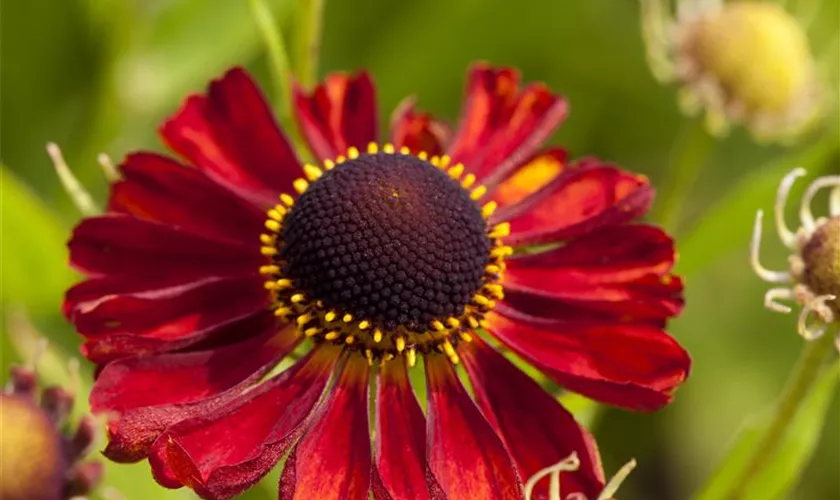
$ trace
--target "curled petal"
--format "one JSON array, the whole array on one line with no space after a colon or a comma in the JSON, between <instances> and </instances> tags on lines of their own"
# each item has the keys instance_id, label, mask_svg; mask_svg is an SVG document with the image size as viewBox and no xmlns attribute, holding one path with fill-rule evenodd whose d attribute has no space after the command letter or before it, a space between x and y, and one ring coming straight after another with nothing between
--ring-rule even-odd
<instances>
[{"instance_id":1,"label":"curled petal","mask_svg":"<svg viewBox=\"0 0 840 500\"><path fill-rule=\"evenodd\" d=\"M428 466L425 454L426 449L425 418L412 390L405 365L399 362L391 362L384 365L379 372L376 403L376 475L374 479L385 494L377 494L377 488L374 488L374 496L377 500L392 499L415 499L419 500L444 498L442 493Z\"/></svg>"},{"instance_id":2,"label":"curled petal","mask_svg":"<svg viewBox=\"0 0 840 500\"><path fill-rule=\"evenodd\" d=\"M350 354L340 369L336 382L325 402L311 418L312 423L295 447L286 463L280 482L280 499L368 500L371 475L371 456L368 417L368 380L369 366L363 357Z\"/></svg>"},{"instance_id":3,"label":"curled petal","mask_svg":"<svg viewBox=\"0 0 840 500\"><path fill-rule=\"evenodd\" d=\"M515 169L533 155L542 143L566 117L567 103L560 97L553 94L542 84L532 84L520 90L519 85L520 75L512 68L493 68L482 64L474 67L468 77L465 103L460 124L449 151L454 163L463 162L467 172L474 174L479 181L490 188L505 178Z\"/></svg>"},{"instance_id":4,"label":"curled petal","mask_svg":"<svg viewBox=\"0 0 840 500\"><path fill-rule=\"evenodd\" d=\"M133 215L138 218L168 224L211 239L240 241L256 241L261 231L265 216L263 212L212 180L202 171L186 167L169 158L152 153L141 152L129 155L121 166L121 179L113 185L108 206L109 211Z\"/></svg>"},{"instance_id":5,"label":"curled petal","mask_svg":"<svg viewBox=\"0 0 840 500\"><path fill-rule=\"evenodd\" d=\"M562 499L574 493L583 494L585 498L596 498L604 486L604 476L594 438L576 422L573 416L535 382L485 343L479 339L458 349L472 384L479 407L502 438L517 464L520 477L529 478L539 471L560 461L575 451L580 460L580 467L575 472L566 472L561 475ZM545 483L535 489L533 499L548 499L548 490Z\"/></svg>"},{"instance_id":6,"label":"curled petal","mask_svg":"<svg viewBox=\"0 0 840 500\"><path fill-rule=\"evenodd\" d=\"M175 424L155 441L148 458L157 481L167 487L189 486L204 498L219 499L232 497L253 485L275 465L300 434L304 422L321 396L337 359L338 351L332 348L321 348L312 352L289 369L236 398L228 404L209 413Z\"/></svg>"},{"instance_id":7,"label":"curled petal","mask_svg":"<svg viewBox=\"0 0 840 500\"><path fill-rule=\"evenodd\" d=\"M497 310L487 315L487 330L515 352L565 388L602 402L636 410L655 410L670 402L674 391L687 377L690 366L690 358L684 349L664 331L650 325L638 324L568 322L552 320L535 320L500 305Z\"/></svg>"},{"instance_id":8,"label":"curled petal","mask_svg":"<svg viewBox=\"0 0 840 500\"><path fill-rule=\"evenodd\" d=\"M328 76L325 81L308 94L296 84L293 90L293 96L295 116L301 131L311 150L320 160L333 159L347 151L352 146L363 150L370 142L376 142L378 137L378 115L374 85L368 73L362 72L353 77L345 74L333 74Z\"/></svg>"},{"instance_id":9,"label":"curled petal","mask_svg":"<svg viewBox=\"0 0 840 500\"><path fill-rule=\"evenodd\" d=\"M435 477L450 500L495 499L502 500L523 498L521 481L502 442L466 392L449 360L443 356L425 356L428 398L428 418L427 427L429 464Z\"/></svg>"},{"instance_id":10,"label":"curled petal","mask_svg":"<svg viewBox=\"0 0 840 500\"><path fill-rule=\"evenodd\" d=\"M581 235L606 226L623 224L646 213L653 199L653 192L645 178L633 175L611 166L586 161L570 166L565 173L517 205L510 206L496 213L492 222L509 221L512 233L504 241L510 245L534 245L547 243Z\"/></svg>"},{"instance_id":11,"label":"curled petal","mask_svg":"<svg viewBox=\"0 0 840 500\"><path fill-rule=\"evenodd\" d=\"M292 183L302 172L300 164L291 146L276 124L266 100L248 74L242 68L234 68L219 79L211 82L207 95L192 95L181 109L160 128L161 136L170 147L221 184L226 186L243 198L263 207L274 205L278 193L292 191Z\"/></svg>"},{"instance_id":12,"label":"curled petal","mask_svg":"<svg viewBox=\"0 0 840 500\"><path fill-rule=\"evenodd\" d=\"M108 427L109 443L104 452L107 457L118 462L132 462L144 458L155 439L168 427L182 420L203 415L239 396L245 388L257 381L298 343L292 329L277 332L274 326L260 335L248 340L217 349L182 353L172 353L124 359L108 364L98 376L90 397L92 412L109 414Z\"/></svg>"},{"instance_id":13,"label":"curled petal","mask_svg":"<svg viewBox=\"0 0 840 500\"><path fill-rule=\"evenodd\" d=\"M414 155L425 151L429 156L442 154L451 136L451 131L445 123L434 119L429 113L417 112L414 108L414 99L405 99L394 111L391 125L391 141L396 148L408 147Z\"/></svg>"}]
</instances>

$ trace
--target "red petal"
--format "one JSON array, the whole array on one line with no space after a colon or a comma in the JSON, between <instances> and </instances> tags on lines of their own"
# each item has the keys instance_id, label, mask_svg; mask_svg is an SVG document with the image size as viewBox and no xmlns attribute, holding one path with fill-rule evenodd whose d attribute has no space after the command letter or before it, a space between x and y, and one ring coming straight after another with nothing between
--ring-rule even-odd
<instances>
[{"instance_id":1,"label":"red petal","mask_svg":"<svg viewBox=\"0 0 840 500\"><path fill-rule=\"evenodd\" d=\"M566 388L599 401L636 410L655 410L670 402L674 391L687 377L690 366L690 358L684 349L665 332L650 325L568 322L544 320L538 322L500 306L486 317L488 330L512 350Z\"/></svg>"},{"instance_id":2,"label":"red petal","mask_svg":"<svg viewBox=\"0 0 840 500\"><path fill-rule=\"evenodd\" d=\"M214 239L251 242L256 241L263 228L265 213L246 202L207 177L203 172L186 167L171 159L152 153L136 153L128 156L121 167L123 179L113 185L108 207L110 211L130 214L142 219L164 223Z\"/></svg>"},{"instance_id":3,"label":"red petal","mask_svg":"<svg viewBox=\"0 0 840 500\"><path fill-rule=\"evenodd\" d=\"M370 437L368 419L368 374L370 369L364 357L351 353L341 369L337 380L325 402L311 418L312 423L292 452L285 466L280 482L279 498L285 499L352 500L367 500L370 487L371 463Z\"/></svg>"},{"instance_id":4,"label":"red petal","mask_svg":"<svg viewBox=\"0 0 840 500\"><path fill-rule=\"evenodd\" d=\"M187 485L205 498L219 499L232 497L253 485L277 463L301 432L301 423L306 419L321 396L340 351L333 348L320 348L312 352L289 369L252 390L241 395L229 405L206 415L183 421L169 428L154 444L148 457L156 479L166 487Z\"/></svg>"},{"instance_id":5,"label":"red petal","mask_svg":"<svg viewBox=\"0 0 840 500\"><path fill-rule=\"evenodd\" d=\"M426 452L425 418L412 390L406 369L402 362L388 362L380 369L377 387L376 410L376 457L377 474L375 479L384 494L374 491L375 498L412 499L432 499L445 498L427 463Z\"/></svg>"},{"instance_id":6,"label":"red petal","mask_svg":"<svg viewBox=\"0 0 840 500\"><path fill-rule=\"evenodd\" d=\"M529 478L541 470L557 463L576 451L581 463L579 471L561 473L562 499L574 493L582 493L585 498L597 498L604 486L604 476L594 438L576 422L573 416L535 382L489 346L479 340L458 350L472 382L476 399L482 411L502 438L517 464L521 478ZM534 499L548 499L547 481L542 481L534 491Z\"/></svg>"},{"instance_id":7,"label":"red petal","mask_svg":"<svg viewBox=\"0 0 840 500\"><path fill-rule=\"evenodd\" d=\"M270 296L263 287L264 278L257 275L249 277L225 278L211 278L161 289L103 296L96 300L84 302L73 311L71 319L79 332L87 337L103 336L113 334L130 334L169 340L175 340L184 336L259 312L270 304Z\"/></svg>"},{"instance_id":8,"label":"red petal","mask_svg":"<svg viewBox=\"0 0 840 500\"><path fill-rule=\"evenodd\" d=\"M378 138L378 115L374 85L368 73L362 72L353 77L345 74L333 74L328 76L325 81L308 94L296 84L293 89L294 111L301 131L313 153L320 159L333 159L346 152L349 147L353 146L363 150L370 142L376 142Z\"/></svg>"},{"instance_id":9,"label":"red petal","mask_svg":"<svg viewBox=\"0 0 840 500\"><path fill-rule=\"evenodd\" d=\"M609 283L587 282L582 278L572 279L561 271L546 269L529 268L506 271L503 282L506 294L504 300L516 308L524 307L524 311L534 315L560 319L573 319L562 315L567 313L566 308L580 308L580 314L573 313L577 318L591 317L590 314L604 314L626 321L638 320L660 324L661 320L678 315L683 307L682 282L678 277L650 275L625 283Z\"/></svg>"},{"instance_id":10,"label":"red petal","mask_svg":"<svg viewBox=\"0 0 840 500\"><path fill-rule=\"evenodd\" d=\"M278 332L273 328L250 340L213 350L129 358L111 363L104 368L97 379L90 397L91 410L98 413L109 412L110 417L108 425L109 443L104 453L112 460L120 462L136 461L144 458L153 442L167 427L185 419L200 416L238 397L244 389L257 381L298 343L293 329Z\"/></svg>"},{"instance_id":11,"label":"red petal","mask_svg":"<svg viewBox=\"0 0 840 500\"><path fill-rule=\"evenodd\" d=\"M138 335L130 332L91 337L82 345L81 352L91 361L98 364L103 364L122 358L168 352L188 348L196 350L223 346L237 340L243 340L261 332L266 325L277 326L277 319L269 310L262 310L235 318L231 318L225 322L209 325L200 329L184 332L179 338L164 338Z\"/></svg>"},{"instance_id":12,"label":"red petal","mask_svg":"<svg viewBox=\"0 0 840 500\"><path fill-rule=\"evenodd\" d=\"M569 167L565 172L540 191L527 198L520 203L498 211L493 218L493 222L510 221L512 234L504 241L511 245L533 245L551 242L584 234L605 226L623 224L646 213L652 201L653 192L645 178L633 175L608 165L578 164Z\"/></svg>"},{"instance_id":13,"label":"red petal","mask_svg":"<svg viewBox=\"0 0 840 500\"><path fill-rule=\"evenodd\" d=\"M547 185L558 176L566 170L567 154L565 150L557 148L553 148L535 155L520 166L498 185L490 194L490 198L497 203L500 208L518 203Z\"/></svg>"},{"instance_id":14,"label":"red petal","mask_svg":"<svg viewBox=\"0 0 840 500\"><path fill-rule=\"evenodd\" d=\"M162 126L160 132L166 144L217 181L233 190L242 197L260 206L269 206L274 204L279 193L292 191L292 181L301 175L302 170L293 150L275 122L270 109L260 91L247 73L242 68L234 68L226 73L222 78L211 82L207 95L192 95L178 112Z\"/></svg>"},{"instance_id":15,"label":"red petal","mask_svg":"<svg viewBox=\"0 0 840 500\"><path fill-rule=\"evenodd\" d=\"M443 356L430 355L425 357L428 398L428 420L427 427L429 463L432 471L450 500L482 500L523 498L521 483L506 449L490 425L470 398L449 361Z\"/></svg>"},{"instance_id":16,"label":"red petal","mask_svg":"<svg viewBox=\"0 0 840 500\"><path fill-rule=\"evenodd\" d=\"M249 275L267 262L259 252L259 240L239 244L203 238L171 226L142 220L129 216L113 214L84 219L75 229L69 245L71 264L77 269L89 275L156 276L205 277L241 274Z\"/></svg>"},{"instance_id":17,"label":"red petal","mask_svg":"<svg viewBox=\"0 0 840 500\"><path fill-rule=\"evenodd\" d=\"M655 227L642 225L625 225L605 228L570 241L558 248L543 253L518 255L508 259L508 270L503 278L506 291L505 302L532 315L561 319L595 319L599 312L624 319L660 320L679 314L683 305L681 280L668 274L675 262L674 242L665 232ZM569 307L584 309L579 313L567 311Z\"/></svg>"},{"instance_id":18,"label":"red petal","mask_svg":"<svg viewBox=\"0 0 840 500\"><path fill-rule=\"evenodd\" d=\"M430 114L414 111L414 99L408 98L403 101L393 113L391 125L391 142L398 149L404 146L409 148L414 155L424 151L430 155L441 155L451 136L451 131L444 123L434 119Z\"/></svg>"},{"instance_id":19,"label":"red petal","mask_svg":"<svg viewBox=\"0 0 840 500\"><path fill-rule=\"evenodd\" d=\"M481 183L491 187L503 179L535 153L541 144L565 118L567 107L565 102L561 97L554 95L542 84L532 84L520 91L519 86L520 76L515 70L508 68L494 68L483 65L478 65L471 70L468 79L465 104L460 125L449 151L454 163L462 162L468 172L473 173Z\"/></svg>"}]
</instances>

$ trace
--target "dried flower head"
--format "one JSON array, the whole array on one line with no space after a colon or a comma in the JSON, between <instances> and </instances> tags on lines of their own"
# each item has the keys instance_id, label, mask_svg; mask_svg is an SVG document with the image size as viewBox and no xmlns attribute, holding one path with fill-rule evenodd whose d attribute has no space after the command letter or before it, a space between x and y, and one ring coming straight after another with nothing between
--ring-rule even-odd
<instances>
[{"instance_id":1,"label":"dried flower head","mask_svg":"<svg viewBox=\"0 0 840 500\"><path fill-rule=\"evenodd\" d=\"M799 212L801 226L794 232L789 229L784 220L784 211L789 192L796 178L805 176L805 169L797 168L784 177L780 185L774 209L775 220L780 239L793 253L789 258L789 268L785 271L772 271L765 268L759 262L759 248L761 239L763 211L758 211L756 219L751 247L751 264L756 273L767 282L786 285L769 289L765 295L765 306L769 309L784 313L792 312L790 307L777 301L782 300L792 300L801 306L798 323L798 333L808 341L823 336L829 324L840 318L840 175L825 176L817 179L808 187L802 199ZM812 201L818 190L833 187L830 196L828 217L815 218L811 210ZM816 324L809 324L809 316L813 316ZM840 335L836 345L840 352Z\"/></svg>"},{"instance_id":2,"label":"dried flower head","mask_svg":"<svg viewBox=\"0 0 840 500\"><path fill-rule=\"evenodd\" d=\"M0 394L0 441L0 498L7 500L62 500L87 494L99 483L102 473L102 463L94 461L80 461L90 449L96 434L95 422L89 415L82 418L75 430L64 432L74 399L72 392L57 386L47 387L41 392L39 402L37 397L38 377L31 368L16 365L10 369L11 378L5 389Z\"/></svg>"},{"instance_id":3,"label":"dried flower head","mask_svg":"<svg viewBox=\"0 0 840 500\"><path fill-rule=\"evenodd\" d=\"M729 2L686 0L679 2L679 9L674 19L667 19L660 4L663 0L644 0L647 45L654 72L663 81L675 81L681 84L680 101L685 112L692 114L705 110L708 128L714 133L725 133L732 124L745 125L758 140L788 140L797 136L819 121L827 98L803 25L780 5L770 2L741 1ZM665 23L657 29L656 22Z\"/></svg>"}]
</instances>

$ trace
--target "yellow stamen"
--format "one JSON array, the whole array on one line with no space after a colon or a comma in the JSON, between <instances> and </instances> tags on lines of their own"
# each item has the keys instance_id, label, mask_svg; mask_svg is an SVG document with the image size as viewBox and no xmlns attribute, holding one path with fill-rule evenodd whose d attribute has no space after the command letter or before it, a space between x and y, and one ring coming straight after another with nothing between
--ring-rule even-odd
<instances>
[{"instance_id":1,"label":"yellow stamen","mask_svg":"<svg viewBox=\"0 0 840 500\"><path fill-rule=\"evenodd\" d=\"M283 308L279 308L274 311L274 315L278 317L288 316L289 315L293 313L293 309L284 307Z\"/></svg>"},{"instance_id":2,"label":"yellow stamen","mask_svg":"<svg viewBox=\"0 0 840 500\"><path fill-rule=\"evenodd\" d=\"M340 333L337 331L331 331L326 334L325 335L325 339L328 340L334 340L339 337Z\"/></svg>"},{"instance_id":3,"label":"yellow stamen","mask_svg":"<svg viewBox=\"0 0 840 500\"><path fill-rule=\"evenodd\" d=\"M463 331L459 333L460 338L466 342L472 342L473 338L471 334L465 331Z\"/></svg>"},{"instance_id":4,"label":"yellow stamen","mask_svg":"<svg viewBox=\"0 0 840 500\"><path fill-rule=\"evenodd\" d=\"M465 175L461 181L461 186L465 189L467 189L471 187L475 182L476 178L474 174L469 173Z\"/></svg>"},{"instance_id":5,"label":"yellow stamen","mask_svg":"<svg viewBox=\"0 0 840 500\"><path fill-rule=\"evenodd\" d=\"M335 166L334 160L326 159L323 163L325 170L330 170L334 168Z\"/></svg>"},{"instance_id":6,"label":"yellow stamen","mask_svg":"<svg viewBox=\"0 0 840 500\"><path fill-rule=\"evenodd\" d=\"M428 158L428 154L426 151L422 151L417 154L418 159L426 161Z\"/></svg>"},{"instance_id":7,"label":"yellow stamen","mask_svg":"<svg viewBox=\"0 0 840 500\"><path fill-rule=\"evenodd\" d=\"M399 353L403 352L406 346L406 343L405 338L401 337L397 337L396 342L396 348Z\"/></svg>"},{"instance_id":8,"label":"yellow stamen","mask_svg":"<svg viewBox=\"0 0 840 500\"><path fill-rule=\"evenodd\" d=\"M370 154L374 154L378 153L378 147L377 143L373 142L370 142L367 147L367 153Z\"/></svg>"},{"instance_id":9,"label":"yellow stamen","mask_svg":"<svg viewBox=\"0 0 840 500\"><path fill-rule=\"evenodd\" d=\"M320 331L317 327L312 327L310 328L309 328L304 331L304 335L307 337L312 337L317 335Z\"/></svg>"},{"instance_id":10,"label":"yellow stamen","mask_svg":"<svg viewBox=\"0 0 840 500\"><path fill-rule=\"evenodd\" d=\"M447 325L451 328L456 328L460 326L460 322L457 318L451 317L446 320L447 321Z\"/></svg>"},{"instance_id":11,"label":"yellow stamen","mask_svg":"<svg viewBox=\"0 0 840 500\"><path fill-rule=\"evenodd\" d=\"M337 316L336 312L331 310L326 313L324 318L326 322L331 322L335 320Z\"/></svg>"},{"instance_id":12,"label":"yellow stamen","mask_svg":"<svg viewBox=\"0 0 840 500\"><path fill-rule=\"evenodd\" d=\"M301 293L296 293L298 294L295 294L290 297L290 301L293 303L299 303L305 300L305 295Z\"/></svg>"},{"instance_id":13,"label":"yellow stamen","mask_svg":"<svg viewBox=\"0 0 840 500\"><path fill-rule=\"evenodd\" d=\"M395 153L395 149L393 145L389 143L385 143L387 144L384 144L382 149L384 153L391 154Z\"/></svg>"},{"instance_id":14,"label":"yellow stamen","mask_svg":"<svg viewBox=\"0 0 840 500\"><path fill-rule=\"evenodd\" d=\"M322 170L315 166L310 164L305 164L303 168L304 172L306 176L310 181L314 181L321 177L323 174Z\"/></svg>"},{"instance_id":15,"label":"yellow stamen","mask_svg":"<svg viewBox=\"0 0 840 500\"><path fill-rule=\"evenodd\" d=\"M476 295L473 297L473 301L477 304L482 306L486 306L490 304L491 300L486 297L482 295Z\"/></svg>"},{"instance_id":16,"label":"yellow stamen","mask_svg":"<svg viewBox=\"0 0 840 500\"><path fill-rule=\"evenodd\" d=\"M270 230L276 232L280 230L281 226L281 225L278 221L269 219L265 221L265 227Z\"/></svg>"},{"instance_id":17,"label":"yellow stamen","mask_svg":"<svg viewBox=\"0 0 840 500\"><path fill-rule=\"evenodd\" d=\"M498 205L495 201L490 201L483 206L481 211L482 215L485 219L490 217L495 211Z\"/></svg>"},{"instance_id":18,"label":"yellow stamen","mask_svg":"<svg viewBox=\"0 0 840 500\"><path fill-rule=\"evenodd\" d=\"M276 207L267 211L267 213L268 217L272 219L277 221L281 221L283 217L283 215Z\"/></svg>"},{"instance_id":19,"label":"yellow stamen","mask_svg":"<svg viewBox=\"0 0 840 500\"><path fill-rule=\"evenodd\" d=\"M348 323L352 322L353 318L353 317L351 314L347 313L342 317L342 321L346 323Z\"/></svg>"},{"instance_id":20,"label":"yellow stamen","mask_svg":"<svg viewBox=\"0 0 840 500\"><path fill-rule=\"evenodd\" d=\"M280 195L280 199L285 205L289 207L293 206L294 202L294 198L293 198L289 195L285 193L284 193Z\"/></svg>"},{"instance_id":21,"label":"yellow stamen","mask_svg":"<svg viewBox=\"0 0 840 500\"><path fill-rule=\"evenodd\" d=\"M273 247L263 246L260 250L261 254L265 256L273 256L277 254L277 250Z\"/></svg>"},{"instance_id":22,"label":"yellow stamen","mask_svg":"<svg viewBox=\"0 0 840 500\"><path fill-rule=\"evenodd\" d=\"M445 341L442 345L443 345L443 349L447 356L451 358L456 355L455 349L449 341Z\"/></svg>"},{"instance_id":23,"label":"yellow stamen","mask_svg":"<svg viewBox=\"0 0 840 500\"><path fill-rule=\"evenodd\" d=\"M441 322L437 320L433 320L430 325L436 330L440 331L445 330L445 326Z\"/></svg>"},{"instance_id":24,"label":"yellow stamen","mask_svg":"<svg viewBox=\"0 0 840 500\"><path fill-rule=\"evenodd\" d=\"M479 322L474 317L470 316L467 319L467 320L469 324L472 328L478 328L479 326Z\"/></svg>"},{"instance_id":25,"label":"yellow stamen","mask_svg":"<svg viewBox=\"0 0 840 500\"><path fill-rule=\"evenodd\" d=\"M312 317L308 314L303 314L299 316L298 316L295 322L299 325L297 326L302 326L306 324L311 318Z\"/></svg>"},{"instance_id":26,"label":"yellow stamen","mask_svg":"<svg viewBox=\"0 0 840 500\"><path fill-rule=\"evenodd\" d=\"M452 179L456 180L460 178L464 171L464 167L463 164L459 163L452 167L448 170L448 174Z\"/></svg>"},{"instance_id":27,"label":"yellow stamen","mask_svg":"<svg viewBox=\"0 0 840 500\"><path fill-rule=\"evenodd\" d=\"M382 332L378 329L375 329L373 335L373 339L375 343L378 343L382 341L383 336Z\"/></svg>"},{"instance_id":28,"label":"yellow stamen","mask_svg":"<svg viewBox=\"0 0 840 500\"><path fill-rule=\"evenodd\" d=\"M359 322L358 327L361 330L365 330L371 326L370 322L366 320L363 320Z\"/></svg>"},{"instance_id":29,"label":"yellow stamen","mask_svg":"<svg viewBox=\"0 0 840 500\"><path fill-rule=\"evenodd\" d=\"M275 265L267 265L263 266L260 266L259 270L260 274L277 274L279 271L279 267Z\"/></svg>"},{"instance_id":30,"label":"yellow stamen","mask_svg":"<svg viewBox=\"0 0 840 500\"><path fill-rule=\"evenodd\" d=\"M400 153L404 155L409 155L410 153L410 149L406 146L402 146L400 149Z\"/></svg>"},{"instance_id":31,"label":"yellow stamen","mask_svg":"<svg viewBox=\"0 0 840 500\"><path fill-rule=\"evenodd\" d=\"M347 336L345 339L345 343L349 345L354 343L355 342L355 338L351 335L352 336Z\"/></svg>"},{"instance_id":32,"label":"yellow stamen","mask_svg":"<svg viewBox=\"0 0 840 500\"><path fill-rule=\"evenodd\" d=\"M496 225L490 233L489 236L492 238L500 238L508 236L510 233L510 225L507 221Z\"/></svg>"},{"instance_id":33,"label":"yellow stamen","mask_svg":"<svg viewBox=\"0 0 840 500\"><path fill-rule=\"evenodd\" d=\"M442 155L440 158L440 164L441 168L446 168L449 164L451 160L451 158L447 155Z\"/></svg>"},{"instance_id":34,"label":"yellow stamen","mask_svg":"<svg viewBox=\"0 0 840 500\"><path fill-rule=\"evenodd\" d=\"M368 362L369 366L372 366L373 364L373 354L371 350L366 348L364 352Z\"/></svg>"},{"instance_id":35,"label":"yellow stamen","mask_svg":"<svg viewBox=\"0 0 840 500\"><path fill-rule=\"evenodd\" d=\"M346 161L346 157L344 155L340 155L336 158L335 162L338 166Z\"/></svg>"},{"instance_id":36,"label":"yellow stamen","mask_svg":"<svg viewBox=\"0 0 840 500\"><path fill-rule=\"evenodd\" d=\"M309 185L307 181L305 179L299 178L293 182L293 186L296 191L300 194L301 194L306 191Z\"/></svg>"},{"instance_id":37,"label":"yellow stamen","mask_svg":"<svg viewBox=\"0 0 840 500\"><path fill-rule=\"evenodd\" d=\"M481 198L486 192L487 191L485 186L481 185L473 189L470 194L470 198L474 200L477 200Z\"/></svg>"},{"instance_id":38,"label":"yellow stamen","mask_svg":"<svg viewBox=\"0 0 840 500\"><path fill-rule=\"evenodd\" d=\"M497 274L501 271L501 267L497 265L493 264L491 264L486 266L485 270L489 273L493 274Z\"/></svg>"},{"instance_id":39,"label":"yellow stamen","mask_svg":"<svg viewBox=\"0 0 840 500\"><path fill-rule=\"evenodd\" d=\"M271 235L265 234L261 234L260 237L260 241L265 245L273 245L275 241L275 238Z\"/></svg>"},{"instance_id":40,"label":"yellow stamen","mask_svg":"<svg viewBox=\"0 0 840 500\"><path fill-rule=\"evenodd\" d=\"M414 367L416 363L416 352L414 348L410 348L407 353L407 359L409 367Z\"/></svg>"},{"instance_id":41,"label":"yellow stamen","mask_svg":"<svg viewBox=\"0 0 840 500\"><path fill-rule=\"evenodd\" d=\"M348 159L354 159L358 158L360 153L358 149L359 148L353 147L348 148L347 154Z\"/></svg>"},{"instance_id":42,"label":"yellow stamen","mask_svg":"<svg viewBox=\"0 0 840 500\"><path fill-rule=\"evenodd\" d=\"M276 285L278 289L283 289L291 287L293 284L292 280L283 278L285 279L276 280Z\"/></svg>"}]
</instances>

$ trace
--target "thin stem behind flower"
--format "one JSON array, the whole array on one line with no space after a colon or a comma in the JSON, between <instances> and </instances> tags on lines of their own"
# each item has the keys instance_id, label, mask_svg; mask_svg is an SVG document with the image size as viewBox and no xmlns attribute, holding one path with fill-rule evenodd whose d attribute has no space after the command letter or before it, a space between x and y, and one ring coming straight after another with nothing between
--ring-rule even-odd
<instances>
[{"instance_id":1,"label":"thin stem behind flower","mask_svg":"<svg viewBox=\"0 0 840 500\"><path fill-rule=\"evenodd\" d=\"M325 0L302 0L299 4L299 15L296 30L296 55L294 62L295 75L304 87L310 87L316 82L318 68L321 40L322 22Z\"/></svg>"},{"instance_id":2,"label":"thin stem behind flower","mask_svg":"<svg viewBox=\"0 0 840 500\"><path fill-rule=\"evenodd\" d=\"M803 349L778 403L770 425L759 439L747 464L737 481L733 482L733 490L725 498L736 500L744 498L749 489L751 483L764 469L778 450L781 443L790 430L789 426L795 418L797 411L812 389L827 357L833 352L834 344L832 335L823 335L822 337L803 344Z\"/></svg>"}]
</instances>

